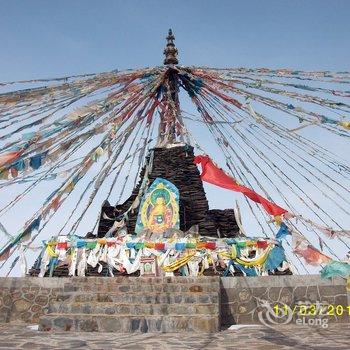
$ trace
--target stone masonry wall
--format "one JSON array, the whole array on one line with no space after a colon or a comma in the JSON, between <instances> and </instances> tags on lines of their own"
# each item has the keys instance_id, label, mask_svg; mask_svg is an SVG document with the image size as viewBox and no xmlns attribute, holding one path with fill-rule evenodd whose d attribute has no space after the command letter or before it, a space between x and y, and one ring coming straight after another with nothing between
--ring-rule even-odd
<instances>
[{"instance_id":1,"label":"stone masonry wall","mask_svg":"<svg viewBox=\"0 0 350 350\"><path fill-rule=\"evenodd\" d=\"M269 306L270 314L276 312L276 304L278 304L278 309L282 311L284 304L291 308L286 310L293 316L288 322L295 322L297 318L302 320L306 315L306 322L309 317L320 318L327 317L329 322L349 322L350 318L350 289L345 280L341 278L335 278L331 280L322 280L319 275L313 275L299 276L295 275L293 276L240 277L228 278L221 278L221 321L222 325L242 324L262 324L258 314L265 319ZM310 305L320 305L318 311L314 311ZM279 323L285 322L287 318L283 318ZM314 316L310 315L311 312L316 312ZM332 313L336 315L327 315Z\"/></svg>"},{"instance_id":2,"label":"stone masonry wall","mask_svg":"<svg viewBox=\"0 0 350 350\"><path fill-rule=\"evenodd\" d=\"M64 278L57 278L53 279L49 278L33 278L28 277L24 278L0 278L0 323L16 321L22 321L26 323L38 324L40 316L46 313L48 309L49 302L55 299L57 294L63 289L64 282L68 280Z\"/></svg>"},{"instance_id":3,"label":"stone masonry wall","mask_svg":"<svg viewBox=\"0 0 350 350\"><path fill-rule=\"evenodd\" d=\"M272 307L279 302L292 306L300 302L304 304L320 302L335 306L342 305L345 313L341 316L337 315L328 319L332 322L349 322L350 302L350 295L344 279L337 278L332 280L321 280L317 274L307 276L278 276L256 277L231 277L221 278L221 325L244 324L260 324L258 314L261 309L261 304L264 300ZM64 287L67 283L73 286L79 281L85 279L88 284L89 277L83 278L76 277L72 278L39 278L27 277L25 278L0 278L0 322L22 321L28 323L37 324L40 316L47 313L49 303L56 299L56 295L62 293Z\"/></svg>"}]
</instances>

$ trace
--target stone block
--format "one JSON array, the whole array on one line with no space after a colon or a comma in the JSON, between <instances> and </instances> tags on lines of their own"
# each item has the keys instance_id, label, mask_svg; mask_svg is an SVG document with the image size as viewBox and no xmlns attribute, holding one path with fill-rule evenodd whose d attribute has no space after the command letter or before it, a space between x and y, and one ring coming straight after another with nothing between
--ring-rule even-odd
<instances>
[{"instance_id":1,"label":"stone block","mask_svg":"<svg viewBox=\"0 0 350 350\"><path fill-rule=\"evenodd\" d=\"M199 285L192 285L187 289L191 292L199 293L203 292L203 286Z\"/></svg>"},{"instance_id":2,"label":"stone block","mask_svg":"<svg viewBox=\"0 0 350 350\"><path fill-rule=\"evenodd\" d=\"M15 312L20 313L29 310L32 305L32 303L23 299L18 299L20 300L15 301L13 307L14 305Z\"/></svg>"},{"instance_id":3,"label":"stone block","mask_svg":"<svg viewBox=\"0 0 350 350\"><path fill-rule=\"evenodd\" d=\"M40 318L39 327L39 331L50 331L52 328L52 318L50 317L42 317Z\"/></svg>"},{"instance_id":4,"label":"stone block","mask_svg":"<svg viewBox=\"0 0 350 350\"><path fill-rule=\"evenodd\" d=\"M246 302L250 300L251 300L252 296L252 291L248 289L244 289L238 292L238 297L241 302Z\"/></svg>"},{"instance_id":5,"label":"stone block","mask_svg":"<svg viewBox=\"0 0 350 350\"><path fill-rule=\"evenodd\" d=\"M123 320L119 318L111 317L100 317L97 322L98 322L98 328L100 332L114 332L119 333L117 332L122 332L125 327L123 329Z\"/></svg>"},{"instance_id":6,"label":"stone block","mask_svg":"<svg viewBox=\"0 0 350 350\"><path fill-rule=\"evenodd\" d=\"M86 316L82 317L79 315L74 318L75 324L75 331L90 332L96 332L100 330L98 324L97 319L93 317L91 317L87 318Z\"/></svg>"},{"instance_id":7,"label":"stone block","mask_svg":"<svg viewBox=\"0 0 350 350\"><path fill-rule=\"evenodd\" d=\"M293 288L285 287L287 288L281 288L281 292L280 293L278 302L283 303L281 304L291 305L293 302Z\"/></svg>"},{"instance_id":8,"label":"stone block","mask_svg":"<svg viewBox=\"0 0 350 350\"><path fill-rule=\"evenodd\" d=\"M327 296L331 296L339 294L346 294L346 286L344 285L323 285L318 287L321 295Z\"/></svg>"},{"instance_id":9,"label":"stone block","mask_svg":"<svg viewBox=\"0 0 350 350\"><path fill-rule=\"evenodd\" d=\"M191 327L193 331L197 332L214 333L219 331L220 329L219 321L218 317L206 317L200 316L202 317L192 317L191 320Z\"/></svg>"},{"instance_id":10,"label":"stone block","mask_svg":"<svg viewBox=\"0 0 350 350\"><path fill-rule=\"evenodd\" d=\"M37 295L35 299L35 303L36 303L43 306L47 305L49 301L48 295L40 294L41 295Z\"/></svg>"},{"instance_id":11,"label":"stone block","mask_svg":"<svg viewBox=\"0 0 350 350\"><path fill-rule=\"evenodd\" d=\"M171 304L173 305L169 305L167 309L169 314L172 315L188 315L195 314L194 307L195 306L184 304ZM193 305L195 305L194 303Z\"/></svg>"},{"instance_id":12,"label":"stone block","mask_svg":"<svg viewBox=\"0 0 350 350\"><path fill-rule=\"evenodd\" d=\"M167 316L169 317L164 317L162 321L162 325L161 330L164 332L187 332L192 330L192 328L190 328L190 322L191 318L189 317L177 316Z\"/></svg>"},{"instance_id":13,"label":"stone block","mask_svg":"<svg viewBox=\"0 0 350 350\"><path fill-rule=\"evenodd\" d=\"M219 306L218 304L214 304L198 305L195 304L193 307L194 309L194 313L198 315L218 315L219 313Z\"/></svg>"},{"instance_id":14,"label":"stone block","mask_svg":"<svg viewBox=\"0 0 350 350\"><path fill-rule=\"evenodd\" d=\"M49 315L51 316L47 316L43 319L46 319L51 318L51 329L66 331L68 331L72 330L74 323L73 319L68 315L69 316L63 316L59 315L57 316L53 316Z\"/></svg>"},{"instance_id":15,"label":"stone block","mask_svg":"<svg viewBox=\"0 0 350 350\"><path fill-rule=\"evenodd\" d=\"M279 300L281 289L281 287L272 287L268 289L268 300L272 301L273 302L277 302Z\"/></svg>"},{"instance_id":16,"label":"stone block","mask_svg":"<svg viewBox=\"0 0 350 350\"><path fill-rule=\"evenodd\" d=\"M29 300L29 301L33 301L35 298L36 294L32 293L25 293L23 296L23 298Z\"/></svg>"},{"instance_id":17,"label":"stone block","mask_svg":"<svg viewBox=\"0 0 350 350\"><path fill-rule=\"evenodd\" d=\"M307 291L307 286L299 286L295 288L294 287L293 294L293 298L295 302L303 300L305 300Z\"/></svg>"},{"instance_id":18,"label":"stone block","mask_svg":"<svg viewBox=\"0 0 350 350\"><path fill-rule=\"evenodd\" d=\"M321 298L321 296L319 292L318 286L308 286L307 289L306 296L306 300L313 302L319 301Z\"/></svg>"}]
</instances>

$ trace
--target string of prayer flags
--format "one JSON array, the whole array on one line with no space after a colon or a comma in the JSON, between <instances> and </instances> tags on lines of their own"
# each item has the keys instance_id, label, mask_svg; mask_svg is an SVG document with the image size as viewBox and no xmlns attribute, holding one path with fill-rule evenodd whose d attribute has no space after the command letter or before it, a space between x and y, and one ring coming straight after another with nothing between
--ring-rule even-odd
<instances>
[{"instance_id":1,"label":"string of prayer flags","mask_svg":"<svg viewBox=\"0 0 350 350\"><path fill-rule=\"evenodd\" d=\"M67 209L63 204L69 196L76 205L58 229L74 234L81 230L80 224L91 206L96 206L108 179L114 178L108 193L123 198L127 182L122 186L117 185L117 177L127 171L127 180L132 181L134 161L133 151L140 147L142 151L137 165L141 170L143 157L152 146L173 147L185 143L196 147L204 154L203 147L218 147L234 177L229 176L206 156L198 156L195 161L202 166L201 180L240 193L259 205L250 207L258 224L264 229L268 223L280 225L275 239L282 240L292 232L288 224L294 213L311 212L311 217L317 217L324 227L312 225L329 238L337 238L344 249L350 234L348 229L337 229L342 219L350 216L349 186L350 166L339 150L332 151L327 143L317 142L300 132L304 127L321 128L326 133L346 142L350 136L349 72L308 72L299 70L259 68L231 68L221 69L205 67L165 66L160 67L108 72L61 78L0 83L0 189L12 194L8 202L0 205L0 215L5 215L12 208L17 210L20 204L33 198L45 180L52 179L51 185L57 183L52 195L45 201L37 212L30 206L29 219L18 235L1 249L2 257L8 257L21 240L30 237L34 240L56 211ZM147 242L134 242L133 255L144 249L151 249L160 254L170 248L179 254L192 250L209 254L220 250L220 241L210 242L178 241L172 245L168 242ZM263 250L270 249L271 241L259 239L233 243L224 254L227 260L250 249ZM308 262L316 265L328 261L328 257L305 241L294 250ZM180 108L181 93L174 99L170 91L179 91L186 90L198 114L192 115ZM255 192L256 187L262 193L278 193L278 198L288 210ZM313 234L306 228L308 223L295 217L292 226L307 234ZM197 142L191 132L193 124L199 122L204 129ZM319 243L334 257L338 255L320 238ZM102 246L107 249L117 249L116 242L106 241ZM328 202L337 209L331 214L323 204ZM19 196L10 186L24 187ZM136 268L130 263L122 268L131 272ZM262 209L273 216L273 220L267 221ZM112 236L118 228L116 223L107 234ZM50 268L52 274L58 262L53 260ZM128 222L129 211L120 215ZM279 250L275 249L271 255L278 258ZM60 174L65 174L64 184L60 183ZM137 211L138 203L134 201L132 211ZM195 117L184 120L183 113ZM69 229L71 223L73 215L78 218ZM272 118L270 112L277 111L276 117ZM82 186L75 186L83 177ZM122 164L117 170L112 164ZM60 254L65 249L60 244ZM10 90L6 86L15 84ZM247 269L246 274L255 272ZM85 244L77 240L79 246ZM130 163L129 170L124 169Z\"/></svg>"},{"instance_id":2,"label":"string of prayer flags","mask_svg":"<svg viewBox=\"0 0 350 350\"><path fill-rule=\"evenodd\" d=\"M273 271L286 262L282 247L273 240L251 239L227 240L219 239L207 241L202 238L198 239L191 237L176 239L172 237L153 242L144 240L139 237L124 235L126 236L97 239L84 239L73 236L60 236L44 243L45 249L42 255L40 276L43 277L47 271L52 277L57 266L63 261L69 264L68 268L70 275L75 275L77 269L78 276L84 275L88 265L95 267L99 263L105 263L121 272L133 273L141 268L140 261L141 257L155 256L161 269L167 272L174 272L187 266L190 275L198 275L200 269L201 274L212 266L223 265L231 271L230 266L248 276L259 275L264 271ZM253 252L257 253L254 259L249 255ZM233 246L237 248L234 256L232 252ZM82 257L86 255L87 259L83 261ZM80 271L77 266L81 267Z\"/></svg>"}]
</instances>

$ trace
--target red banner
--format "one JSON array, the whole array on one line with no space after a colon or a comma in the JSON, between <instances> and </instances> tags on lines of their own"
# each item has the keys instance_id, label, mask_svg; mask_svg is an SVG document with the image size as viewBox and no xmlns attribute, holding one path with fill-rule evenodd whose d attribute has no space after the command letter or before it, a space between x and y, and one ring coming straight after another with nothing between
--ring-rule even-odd
<instances>
[{"instance_id":1,"label":"red banner","mask_svg":"<svg viewBox=\"0 0 350 350\"><path fill-rule=\"evenodd\" d=\"M253 201L261 204L267 212L271 215L275 216L282 215L288 211L269 201L252 190L244 186L238 184L233 178L228 175L221 169L216 166L209 157L204 155L194 157L194 164L200 164L202 168L201 179L206 182L213 184L217 186L238 192L240 192Z\"/></svg>"},{"instance_id":2,"label":"red banner","mask_svg":"<svg viewBox=\"0 0 350 350\"><path fill-rule=\"evenodd\" d=\"M0 166L2 166L12 162L22 153L19 151L13 151L8 153L2 154L0 156Z\"/></svg>"}]
</instances>

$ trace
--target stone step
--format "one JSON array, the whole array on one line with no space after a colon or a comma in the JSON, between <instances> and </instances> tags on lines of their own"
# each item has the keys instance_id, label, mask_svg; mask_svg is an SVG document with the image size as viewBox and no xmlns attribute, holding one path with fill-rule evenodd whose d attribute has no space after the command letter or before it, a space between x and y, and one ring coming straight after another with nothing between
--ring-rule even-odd
<instances>
[{"instance_id":1,"label":"stone step","mask_svg":"<svg viewBox=\"0 0 350 350\"><path fill-rule=\"evenodd\" d=\"M140 315L144 316L149 315L203 315L219 316L219 303L205 304L131 304L127 304L104 302L77 303L77 302L70 303L64 302L62 303L56 302L49 305L49 313L60 314L93 314L116 315L120 316L125 315Z\"/></svg>"},{"instance_id":2,"label":"stone step","mask_svg":"<svg viewBox=\"0 0 350 350\"><path fill-rule=\"evenodd\" d=\"M114 293L135 293L142 292L146 293L153 292L163 292L167 293L184 292L201 293L214 292L220 289L219 283L204 283L200 284L196 283L158 283L154 284L148 283L144 283L140 282L139 284L132 284L128 285L124 284L108 283L87 283L79 285L69 284L65 284L63 292L70 292L76 291L87 292Z\"/></svg>"},{"instance_id":3,"label":"stone step","mask_svg":"<svg viewBox=\"0 0 350 350\"><path fill-rule=\"evenodd\" d=\"M58 314L50 314L41 317L39 325L39 330L44 331L71 331L94 332L137 333L158 332L202 332L211 333L219 331L219 317L217 316L162 316L126 316L121 317L113 315L96 315L76 314L72 315Z\"/></svg>"},{"instance_id":4,"label":"stone step","mask_svg":"<svg viewBox=\"0 0 350 350\"><path fill-rule=\"evenodd\" d=\"M219 303L219 293L218 292L202 293L193 293L189 292L177 293L118 293L90 293L74 292L58 294L57 297L57 301L86 303L89 302L104 302L130 304L190 304L195 303L204 304Z\"/></svg>"}]
</instances>

